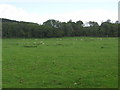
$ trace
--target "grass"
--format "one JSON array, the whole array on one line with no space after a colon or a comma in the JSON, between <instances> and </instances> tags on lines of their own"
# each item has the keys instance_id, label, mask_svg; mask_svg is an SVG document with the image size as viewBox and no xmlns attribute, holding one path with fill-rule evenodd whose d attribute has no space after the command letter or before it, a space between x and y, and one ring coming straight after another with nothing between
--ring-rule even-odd
<instances>
[{"instance_id":1,"label":"grass","mask_svg":"<svg viewBox=\"0 0 120 90\"><path fill-rule=\"evenodd\" d=\"M118 39L116 38L104 38L82 37L66 37L64 38L60 38L38 39L3 39L3 88L117 88L118 86Z\"/></svg>"}]
</instances>

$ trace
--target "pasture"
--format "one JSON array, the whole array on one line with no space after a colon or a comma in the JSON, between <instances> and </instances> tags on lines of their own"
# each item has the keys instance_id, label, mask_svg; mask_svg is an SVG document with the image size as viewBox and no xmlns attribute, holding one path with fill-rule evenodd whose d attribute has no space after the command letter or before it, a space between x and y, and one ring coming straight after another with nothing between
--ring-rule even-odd
<instances>
[{"instance_id":1,"label":"pasture","mask_svg":"<svg viewBox=\"0 0 120 90\"><path fill-rule=\"evenodd\" d=\"M3 88L113 88L118 87L118 39L116 38L106 38L84 37L65 37L63 38L57 38L35 39L3 39L3 45L2 49L3 53L3 61L2 65L3 71Z\"/></svg>"}]
</instances>

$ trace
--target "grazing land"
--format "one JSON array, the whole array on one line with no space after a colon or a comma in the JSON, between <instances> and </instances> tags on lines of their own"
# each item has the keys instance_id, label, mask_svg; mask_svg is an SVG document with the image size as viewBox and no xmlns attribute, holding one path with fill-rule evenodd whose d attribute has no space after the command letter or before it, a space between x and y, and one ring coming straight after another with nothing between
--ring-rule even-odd
<instances>
[{"instance_id":1,"label":"grazing land","mask_svg":"<svg viewBox=\"0 0 120 90\"><path fill-rule=\"evenodd\" d=\"M113 88L118 87L118 38L112 38L80 37L65 37L63 38L57 38L35 39L3 39L3 88L55 88Z\"/></svg>"}]
</instances>

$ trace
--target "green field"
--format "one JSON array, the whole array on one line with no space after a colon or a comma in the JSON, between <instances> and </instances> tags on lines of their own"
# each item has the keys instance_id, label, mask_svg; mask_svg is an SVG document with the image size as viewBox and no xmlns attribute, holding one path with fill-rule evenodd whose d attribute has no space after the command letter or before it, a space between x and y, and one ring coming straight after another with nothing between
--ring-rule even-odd
<instances>
[{"instance_id":1,"label":"green field","mask_svg":"<svg viewBox=\"0 0 120 90\"><path fill-rule=\"evenodd\" d=\"M59 38L37 39L3 39L3 67L3 88L113 88L118 87L118 38L106 38L84 37L65 37L63 38Z\"/></svg>"}]
</instances>

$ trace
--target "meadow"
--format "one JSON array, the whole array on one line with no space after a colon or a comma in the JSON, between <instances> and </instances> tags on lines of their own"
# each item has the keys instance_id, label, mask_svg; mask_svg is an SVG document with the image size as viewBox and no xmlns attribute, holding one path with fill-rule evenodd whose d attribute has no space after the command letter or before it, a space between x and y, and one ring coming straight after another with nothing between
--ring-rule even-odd
<instances>
[{"instance_id":1,"label":"meadow","mask_svg":"<svg viewBox=\"0 0 120 90\"><path fill-rule=\"evenodd\" d=\"M118 38L112 38L114 37L109 38L93 37L66 37L62 38L54 38L32 39L3 39L3 45L2 49L3 53L2 65L3 83L2 81L3 88L117 88L118 86Z\"/></svg>"}]
</instances>

